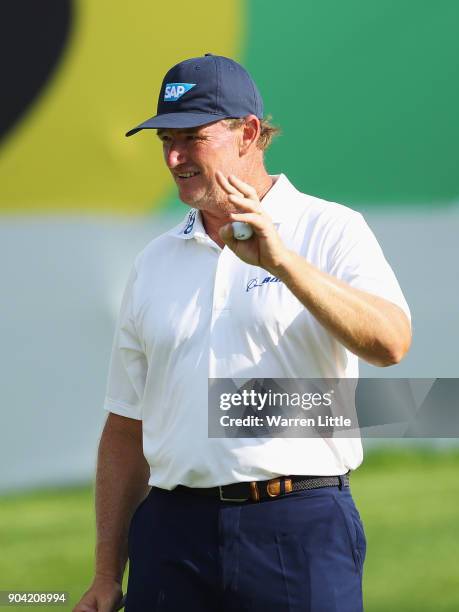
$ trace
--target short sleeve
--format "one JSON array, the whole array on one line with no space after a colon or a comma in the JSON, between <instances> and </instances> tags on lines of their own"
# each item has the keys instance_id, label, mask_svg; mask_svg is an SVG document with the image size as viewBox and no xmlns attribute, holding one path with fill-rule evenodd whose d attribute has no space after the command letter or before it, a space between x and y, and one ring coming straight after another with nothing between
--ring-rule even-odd
<instances>
[{"instance_id":1,"label":"short sleeve","mask_svg":"<svg viewBox=\"0 0 459 612\"><path fill-rule=\"evenodd\" d=\"M142 414L141 406L147 372L147 360L143 347L136 330L133 309L134 292L137 273L134 266L129 277L124 293L115 333L110 362L104 409L119 415L141 420Z\"/></svg>"},{"instance_id":2,"label":"short sleeve","mask_svg":"<svg viewBox=\"0 0 459 612\"><path fill-rule=\"evenodd\" d=\"M410 310L394 273L386 259L376 238L360 213L355 212L345 225L336 246L332 250L329 262L329 273L353 287L388 300L400 307L411 321Z\"/></svg>"}]
</instances>

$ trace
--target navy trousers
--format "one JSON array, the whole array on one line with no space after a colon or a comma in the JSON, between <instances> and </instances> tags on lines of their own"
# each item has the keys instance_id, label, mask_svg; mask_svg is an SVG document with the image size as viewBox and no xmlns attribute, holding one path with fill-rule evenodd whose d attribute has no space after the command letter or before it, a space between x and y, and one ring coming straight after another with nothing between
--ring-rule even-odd
<instances>
[{"instance_id":1,"label":"navy trousers","mask_svg":"<svg viewBox=\"0 0 459 612\"><path fill-rule=\"evenodd\" d=\"M285 496L260 502L233 503L153 488L134 514L129 531L129 574L125 612L359 612L363 610L362 599L362 569L365 555L366 543L363 527L349 488L331 487L291 493Z\"/></svg>"}]
</instances>

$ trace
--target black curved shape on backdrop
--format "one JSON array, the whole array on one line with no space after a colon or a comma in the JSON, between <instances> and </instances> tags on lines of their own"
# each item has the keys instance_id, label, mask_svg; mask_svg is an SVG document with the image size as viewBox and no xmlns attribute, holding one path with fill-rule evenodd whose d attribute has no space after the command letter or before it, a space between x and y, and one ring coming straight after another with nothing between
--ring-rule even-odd
<instances>
[{"instance_id":1,"label":"black curved shape on backdrop","mask_svg":"<svg viewBox=\"0 0 459 612\"><path fill-rule=\"evenodd\" d=\"M62 55L69 37L73 16L73 0L11 0L0 3L0 56L1 60L0 83L0 140L17 124L36 99L52 75Z\"/></svg>"}]
</instances>

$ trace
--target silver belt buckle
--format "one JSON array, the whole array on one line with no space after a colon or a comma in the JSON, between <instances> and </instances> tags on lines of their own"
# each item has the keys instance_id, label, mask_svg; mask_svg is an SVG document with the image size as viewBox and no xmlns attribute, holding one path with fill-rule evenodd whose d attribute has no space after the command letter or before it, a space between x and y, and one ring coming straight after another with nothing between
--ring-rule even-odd
<instances>
[{"instance_id":1,"label":"silver belt buckle","mask_svg":"<svg viewBox=\"0 0 459 612\"><path fill-rule=\"evenodd\" d=\"M223 486L219 486L219 497L220 501L235 502L241 502L248 501L249 498L225 498L223 495Z\"/></svg>"}]
</instances>

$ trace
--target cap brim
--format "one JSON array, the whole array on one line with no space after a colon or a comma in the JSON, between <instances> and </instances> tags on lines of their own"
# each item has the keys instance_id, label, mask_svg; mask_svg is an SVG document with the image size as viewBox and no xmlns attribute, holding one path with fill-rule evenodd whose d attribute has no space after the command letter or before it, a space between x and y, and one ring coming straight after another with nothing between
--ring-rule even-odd
<instances>
[{"instance_id":1,"label":"cap brim","mask_svg":"<svg viewBox=\"0 0 459 612\"><path fill-rule=\"evenodd\" d=\"M205 113L195 113L182 112L178 113L170 113L158 115L151 118L134 128L128 131L125 135L128 137L144 129L173 128L183 128L183 129L196 127L224 119L229 118L225 115Z\"/></svg>"}]
</instances>

